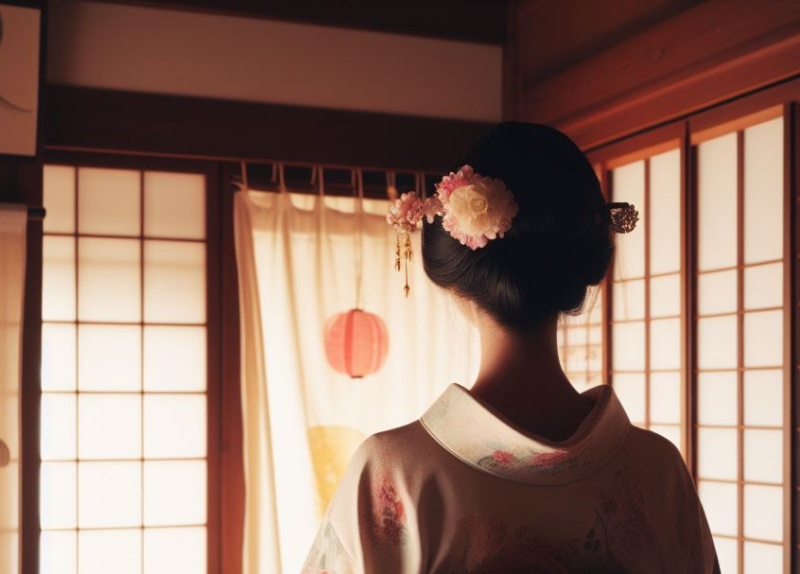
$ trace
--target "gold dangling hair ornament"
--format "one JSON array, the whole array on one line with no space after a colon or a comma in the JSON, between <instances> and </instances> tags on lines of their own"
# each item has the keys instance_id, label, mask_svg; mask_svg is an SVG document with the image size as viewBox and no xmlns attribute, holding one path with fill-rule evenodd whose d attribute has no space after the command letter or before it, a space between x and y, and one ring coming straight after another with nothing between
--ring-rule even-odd
<instances>
[{"instance_id":1,"label":"gold dangling hair ornament","mask_svg":"<svg viewBox=\"0 0 800 574\"><path fill-rule=\"evenodd\" d=\"M422 227L422 219L426 216L430 222L441 208L441 203L435 198L420 199L414 191L402 194L392 205L386 219L396 232L395 267L397 271L403 270L405 276L404 293L407 298L410 292L408 263L413 260L413 251L411 233Z\"/></svg>"},{"instance_id":2,"label":"gold dangling hair ornament","mask_svg":"<svg viewBox=\"0 0 800 574\"><path fill-rule=\"evenodd\" d=\"M395 264L395 270L399 272L403 268L405 275L404 295L408 297L410 290L408 268L408 263L413 257L413 253L411 241L409 233L398 231L396 237ZM401 236L405 236L405 241L401 250ZM402 268L401 265L401 259L402 261Z\"/></svg>"},{"instance_id":3,"label":"gold dangling hair ornament","mask_svg":"<svg viewBox=\"0 0 800 574\"><path fill-rule=\"evenodd\" d=\"M623 202L617 202L604 205L608 212L610 229L617 233L626 234L634 230L639 219L639 215L634 205Z\"/></svg>"},{"instance_id":4,"label":"gold dangling hair ornament","mask_svg":"<svg viewBox=\"0 0 800 574\"><path fill-rule=\"evenodd\" d=\"M398 231L396 237L395 262L394 266L396 271L404 271L405 278L404 291L405 297L408 297L410 292L408 265L413 258L413 249L409 232ZM401 248L401 236L406 238L405 239Z\"/></svg>"},{"instance_id":5,"label":"gold dangling hair ornament","mask_svg":"<svg viewBox=\"0 0 800 574\"><path fill-rule=\"evenodd\" d=\"M400 235L399 231L396 235L396 245L395 256L396 254L395 263L395 267L396 271L400 271L401 267L401 254Z\"/></svg>"},{"instance_id":6,"label":"gold dangling hair ornament","mask_svg":"<svg viewBox=\"0 0 800 574\"><path fill-rule=\"evenodd\" d=\"M406 234L404 249L403 253L404 261L405 282L404 287L404 294L406 298L409 296L410 288L409 284L408 265L409 261L411 261L413 257L412 245L411 242L410 234Z\"/></svg>"}]
</instances>

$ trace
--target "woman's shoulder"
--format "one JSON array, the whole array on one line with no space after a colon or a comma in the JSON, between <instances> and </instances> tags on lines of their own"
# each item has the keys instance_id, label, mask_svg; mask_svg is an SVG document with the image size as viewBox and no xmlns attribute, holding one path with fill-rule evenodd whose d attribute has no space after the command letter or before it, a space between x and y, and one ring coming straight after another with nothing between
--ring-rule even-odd
<instances>
[{"instance_id":1,"label":"woman's shoulder","mask_svg":"<svg viewBox=\"0 0 800 574\"><path fill-rule=\"evenodd\" d=\"M670 440L664 436L654 431L631 425L628 439L629 447L652 455L670 460L683 460L679 448Z\"/></svg>"},{"instance_id":2,"label":"woman's shoulder","mask_svg":"<svg viewBox=\"0 0 800 574\"><path fill-rule=\"evenodd\" d=\"M352 458L346 474L347 479L353 484L364 485L391 482L397 487L413 492L426 482L427 478L442 471L451 464L450 456L427 432L418 420L403 426L376 433L368 437L358 448Z\"/></svg>"},{"instance_id":3,"label":"woman's shoulder","mask_svg":"<svg viewBox=\"0 0 800 574\"><path fill-rule=\"evenodd\" d=\"M357 451L354 459L360 458L364 460L389 459L399 462L409 457L416 456L422 451L428 450L432 446L433 440L418 420L402 426L376 433L366 438Z\"/></svg>"},{"instance_id":4,"label":"woman's shoulder","mask_svg":"<svg viewBox=\"0 0 800 574\"><path fill-rule=\"evenodd\" d=\"M632 458L639 461L642 467L647 468L652 475L662 482L678 482L685 488L692 482L683 455L677 446L669 439L655 432L635 426L631 426L624 450L628 458Z\"/></svg>"}]
</instances>

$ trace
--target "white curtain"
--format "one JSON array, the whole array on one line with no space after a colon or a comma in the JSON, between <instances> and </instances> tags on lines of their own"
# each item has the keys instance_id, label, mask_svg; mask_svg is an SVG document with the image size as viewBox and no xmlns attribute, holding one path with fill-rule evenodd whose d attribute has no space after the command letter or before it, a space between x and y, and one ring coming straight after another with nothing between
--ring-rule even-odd
<instances>
[{"instance_id":1,"label":"white curtain","mask_svg":"<svg viewBox=\"0 0 800 574\"><path fill-rule=\"evenodd\" d=\"M361 210L357 199L246 190L237 193L235 211L236 248L240 287L244 445L247 498L245 525L244 570L248 573L298 573L329 497L355 448L369 434L414 421L450 382L470 383L477 363L477 338L445 294L428 282L421 267L418 236L414 238L415 257L409 266L411 294L407 300L403 294L404 277L394 269L396 235L385 222L388 201L364 200ZM362 278L360 308L379 315L387 325L390 352L381 371L357 381L335 372L327 363L324 348L324 327L329 316L355 308L358 270Z\"/></svg>"},{"instance_id":2,"label":"white curtain","mask_svg":"<svg viewBox=\"0 0 800 574\"><path fill-rule=\"evenodd\" d=\"M0 518L0 572L11 574L18 572L19 564L19 520L20 400L21 345L26 253L27 208L22 206L0 204L0 444Z\"/></svg>"}]
</instances>

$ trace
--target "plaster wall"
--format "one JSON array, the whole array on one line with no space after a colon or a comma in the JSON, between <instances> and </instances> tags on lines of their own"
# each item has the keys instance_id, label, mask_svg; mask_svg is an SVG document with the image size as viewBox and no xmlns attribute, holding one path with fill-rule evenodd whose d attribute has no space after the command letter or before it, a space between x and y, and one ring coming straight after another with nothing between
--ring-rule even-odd
<instances>
[{"instance_id":1,"label":"plaster wall","mask_svg":"<svg viewBox=\"0 0 800 574\"><path fill-rule=\"evenodd\" d=\"M96 88L407 115L481 121L501 120L502 50L500 46L255 19L75 0L53 0L50 5L47 83Z\"/></svg>"}]
</instances>

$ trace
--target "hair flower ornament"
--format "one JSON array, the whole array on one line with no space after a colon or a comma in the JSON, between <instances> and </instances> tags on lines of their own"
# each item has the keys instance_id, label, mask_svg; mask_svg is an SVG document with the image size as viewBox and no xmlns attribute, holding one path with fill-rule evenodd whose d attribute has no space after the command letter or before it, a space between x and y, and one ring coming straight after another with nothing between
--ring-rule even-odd
<instances>
[{"instance_id":1,"label":"hair flower ornament","mask_svg":"<svg viewBox=\"0 0 800 574\"><path fill-rule=\"evenodd\" d=\"M387 222L396 230L398 234L407 234L417 230L421 227L423 214L425 216L426 202L431 200L423 200L417 196L417 192L412 192L403 193L393 204L387 216Z\"/></svg>"},{"instance_id":2,"label":"hair flower ornament","mask_svg":"<svg viewBox=\"0 0 800 574\"><path fill-rule=\"evenodd\" d=\"M436 194L423 200L415 191L404 193L393 203L387 216L387 221L397 232L395 267L399 271L404 267L406 280L404 290L407 297L410 290L408 283L408 263L413 256L410 234L421 227L423 216L431 224L437 215L442 217L442 226L457 241L473 250L485 247L489 241L501 238L509 231L519 210L512 193L502 180L483 176L475 171L470 165L464 165L457 171L444 176L436 186ZM634 205L625 202L615 202L602 205L609 227L614 232L624 234L633 231L640 217Z\"/></svg>"},{"instance_id":3,"label":"hair flower ornament","mask_svg":"<svg viewBox=\"0 0 800 574\"><path fill-rule=\"evenodd\" d=\"M511 192L502 180L482 176L474 171L471 166L465 165L456 172L445 176L436 186L437 191L436 196L441 204L442 225L457 241L473 250L484 247L492 240L503 237L510 228L513 218L518 214L518 207Z\"/></svg>"},{"instance_id":4,"label":"hair flower ornament","mask_svg":"<svg viewBox=\"0 0 800 574\"><path fill-rule=\"evenodd\" d=\"M484 247L492 240L503 237L510 228L513 219L518 212L518 207L503 181L483 176L475 172L471 166L465 165L456 172L445 176L436 185L436 193L431 197L423 199L414 192L403 193L392 205L386 220L397 232L395 267L399 272L404 261L406 280L404 290L407 297L409 292L407 264L413 257L410 234L420 228L424 216L431 224L437 215L442 216L442 225L454 239L473 250Z\"/></svg>"},{"instance_id":5,"label":"hair flower ornament","mask_svg":"<svg viewBox=\"0 0 800 574\"><path fill-rule=\"evenodd\" d=\"M395 267L397 271L401 271L401 259L404 263L405 277L404 293L407 298L410 290L408 282L408 262L412 259L413 255L410 233L420 228L422 224L422 217L426 216L431 222L441 205L438 199L428 198L424 200L418 197L416 192L408 192L402 194L392 205L387 216L387 221L395 230L397 234L397 239L395 255ZM401 236L405 239L401 248Z\"/></svg>"}]
</instances>

